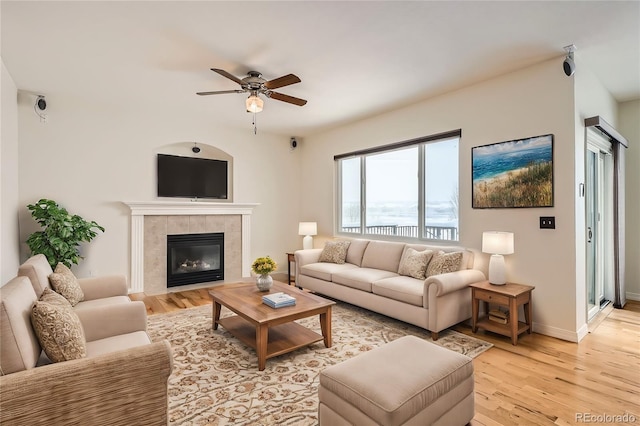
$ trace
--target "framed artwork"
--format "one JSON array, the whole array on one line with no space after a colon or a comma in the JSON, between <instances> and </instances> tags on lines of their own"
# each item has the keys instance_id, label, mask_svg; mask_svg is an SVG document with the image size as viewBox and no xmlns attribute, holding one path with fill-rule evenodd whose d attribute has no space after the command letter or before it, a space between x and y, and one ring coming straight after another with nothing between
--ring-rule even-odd
<instances>
[{"instance_id":1,"label":"framed artwork","mask_svg":"<svg viewBox=\"0 0 640 426\"><path fill-rule=\"evenodd\" d=\"M472 148L472 207L480 209L487 208L516 208L553 207L553 134L544 135L480 146Z\"/></svg>"}]
</instances>

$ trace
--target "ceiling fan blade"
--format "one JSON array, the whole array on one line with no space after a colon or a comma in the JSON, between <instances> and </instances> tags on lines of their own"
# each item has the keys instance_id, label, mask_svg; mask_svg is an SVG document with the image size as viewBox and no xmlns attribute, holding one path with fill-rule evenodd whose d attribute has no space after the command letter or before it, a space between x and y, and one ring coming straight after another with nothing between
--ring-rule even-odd
<instances>
[{"instance_id":1,"label":"ceiling fan blade","mask_svg":"<svg viewBox=\"0 0 640 426\"><path fill-rule=\"evenodd\" d=\"M263 83L266 88L271 90L297 83L301 82L300 78L293 74L289 74Z\"/></svg>"},{"instance_id":2,"label":"ceiling fan blade","mask_svg":"<svg viewBox=\"0 0 640 426\"><path fill-rule=\"evenodd\" d=\"M307 100L302 99L291 96L276 92L272 92L268 94L270 98L289 103L294 104L300 106L304 106L307 102Z\"/></svg>"},{"instance_id":3,"label":"ceiling fan blade","mask_svg":"<svg viewBox=\"0 0 640 426\"><path fill-rule=\"evenodd\" d=\"M221 69L211 68L211 70L235 82L242 86L244 83L242 80L226 71Z\"/></svg>"},{"instance_id":4,"label":"ceiling fan blade","mask_svg":"<svg viewBox=\"0 0 640 426\"><path fill-rule=\"evenodd\" d=\"M197 92L196 94L201 96L210 95L222 94L235 93L243 93L247 91L238 89L236 90L214 91L204 92Z\"/></svg>"}]
</instances>

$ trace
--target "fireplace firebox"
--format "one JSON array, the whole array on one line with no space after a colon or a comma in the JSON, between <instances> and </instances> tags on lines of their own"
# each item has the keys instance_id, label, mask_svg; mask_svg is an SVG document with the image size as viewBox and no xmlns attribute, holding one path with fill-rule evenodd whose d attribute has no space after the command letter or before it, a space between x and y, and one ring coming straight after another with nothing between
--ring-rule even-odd
<instances>
[{"instance_id":1,"label":"fireplace firebox","mask_svg":"<svg viewBox=\"0 0 640 426\"><path fill-rule=\"evenodd\" d=\"M224 233L201 233L194 234L167 235L167 287L172 287L203 282L224 280Z\"/></svg>"}]
</instances>

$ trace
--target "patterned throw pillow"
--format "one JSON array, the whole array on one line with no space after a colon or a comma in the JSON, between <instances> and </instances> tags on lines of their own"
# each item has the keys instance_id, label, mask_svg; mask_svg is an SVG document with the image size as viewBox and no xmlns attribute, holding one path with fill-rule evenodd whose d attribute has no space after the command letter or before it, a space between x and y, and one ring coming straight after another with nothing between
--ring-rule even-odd
<instances>
[{"instance_id":1,"label":"patterned throw pillow","mask_svg":"<svg viewBox=\"0 0 640 426\"><path fill-rule=\"evenodd\" d=\"M79 302L84 300L84 295L75 276L67 266L59 262L54 271L49 277L52 286L55 291L65 297L70 303L73 306L77 305Z\"/></svg>"},{"instance_id":2,"label":"patterned throw pillow","mask_svg":"<svg viewBox=\"0 0 640 426\"><path fill-rule=\"evenodd\" d=\"M43 292L38 301L49 303L55 305L62 306L71 307L70 302L63 296L54 291L47 287Z\"/></svg>"},{"instance_id":3,"label":"patterned throw pillow","mask_svg":"<svg viewBox=\"0 0 640 426\"><path fill-rule=\"evenodd\" d=\"M447 253L440 251L434 255L427 268L426 275L428 277L434 275L442 274L457 271L460 269L463 253L461 252L453 252Z\"/></svg>"},{"instance_id":4,"label":"patterned throw pillow","mask_svg":"<svg viewBox=\"0 0 640 426\"><path fill-rule=\"evenodd\" d=\"M320 255L319 262L323 262L340 264L344 264L346 258L347 252L350 242L348 241L337 241L333 242L331 241L325 243L323 250Z\"/></svg>"},{"instance_id":5,"label":"patterned throw pillow","mask_svg":"<svg viewBox=\"0 0 640 426\"><path fill-rule=\"evenodd\" d=\"M51 361L58 362L82 358L86 357L86 343L84 333L79 318L70 305L64 306L40 301L36 301L32 309L31 316L31 321L41 346Z\"/></svg>"},{"instance_id":6,"label":"patterned throw pillow","mask_svg":"<svg viewBox=\"0 0 640 426\"><path fill-rule=\"evenodd\" d=\"M407 248L400 262L398 273L401 275L410 276L417 279L426 279L426 268L434 253L432 250L426 250L419 252L412 248Z\"/></svg>"}]
</instances>

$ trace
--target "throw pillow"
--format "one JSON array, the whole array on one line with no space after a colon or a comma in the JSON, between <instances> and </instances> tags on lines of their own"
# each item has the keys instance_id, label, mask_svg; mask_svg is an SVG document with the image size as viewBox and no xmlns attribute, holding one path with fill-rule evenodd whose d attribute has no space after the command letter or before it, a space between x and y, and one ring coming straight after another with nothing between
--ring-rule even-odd
<instances>
[{"instance_id":1,"label":"throw pillow","mask_svg":"<svg viewBox=\"0 0 640 426\"><path fill-rule=\"evenodd\" d=\"M70 302L63 296L54 291L47 287L43 292L38 301L49 303L60 306L64 306L71 307Z\"/></svg>"},{"instance_id":2,"label":"throw pillow","mask_svg":"<svg viewBox=\"0 0 640 426\"><path fill-rule=\"evenodd\" d=\"M331 241L325 243L323 250L320 255L319 262L323 262L340 264L344 264L350 243L349 241L337 241L331 242Z\"/></svg>"},{"instance_id":3,"label":"throw pillow","mask_svg":"<svg viewBox=\"0 0 640 426\"><path fill-rule=\"evenodd\" d=\"M433 255L433 250L426 250L419 252L412 248L407 248L402 257L398 272L401 275L410 276L417 279L426 279L426 272L427 266Z\"/></svg>"},{"instance_id":4,"label":"throw pillow","mask_svg":"<svg viewBox=\"0 0 640 426\"><path fill-rule=\"evenodd\" d=\"M463 253L461 252L453 252L447 253L440 251L434 255L427 268L426 275L428 277L434 275L442 274L457 271L460 269Z\"/></svg>"},{"instance_id":5,"label":"throw pillow","mask_svg":"<svg viewBox=\"0 0 640 426\"><path fill-rule=\"evenodd\" d=\"M72 309L70 305L64 306L40 301L36 301L32 309L31 316L31 320L34 330L43 349L51 361L58 362L82 358L86 357L86 343L84 333L79 319L77 315Z\"/></svg>"},{"instance_id":6,"label":"throw pillow","mask_svg":"<svg viewBox=\"0 0 640 426\"><path fill-rule=\"evenodd\" d=\"M70 303L73 306L77 305L80 301L84 300L84 295L75 276L67 266L59 262L54 271L49 277L52 286L55 291L65 297Z\"/></svg>"}]
</instances>

